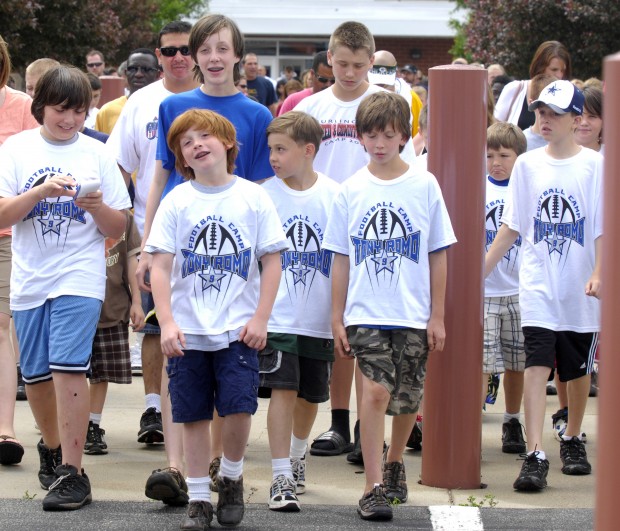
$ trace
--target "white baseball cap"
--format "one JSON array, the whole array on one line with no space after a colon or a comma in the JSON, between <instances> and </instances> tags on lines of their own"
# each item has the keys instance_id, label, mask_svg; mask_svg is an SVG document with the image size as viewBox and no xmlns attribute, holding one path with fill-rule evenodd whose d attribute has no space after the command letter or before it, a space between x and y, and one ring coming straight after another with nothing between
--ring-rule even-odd
<instances>
[{"instance_id":1,"label":"white baseball cap","mask_svg":"<svg viewBox=\"0 0 620 531\"><path fill-rule=\"evenodd\" d=\"M538 99L531 103L528 108L531 112L543 105L547 105L555 112L559 114L565 114L571 112L581 115L583 113L584 99L583 93L569 81L565 80L557 80L546 86L542 91Z\"/></svg>"}]
</instances>

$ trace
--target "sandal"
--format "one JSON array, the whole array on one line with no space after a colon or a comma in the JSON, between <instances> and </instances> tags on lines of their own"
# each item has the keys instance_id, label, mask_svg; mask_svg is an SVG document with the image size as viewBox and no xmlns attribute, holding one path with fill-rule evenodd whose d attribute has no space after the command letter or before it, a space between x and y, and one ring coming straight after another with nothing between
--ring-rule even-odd
<instances>
[{"instance_id":1,"label":"sandal","mask_svg":"<svg viewBox=\"0 0 620 531\"><path fill-rule=\"evenodd\" d=\"M0 435L0 465L8 465L17 464L21 462L24 452L23 446L13 437L5 435Z\"/></svg>"},{"instance_id":2,"label":"sandal","mask_svg":"<svg viewBox=\"0 0 620 531\"><path fill-rule=\"evenodd\" d=\"M351 443L347 443L343 436L339 433L330 429L318 436L313 442L310 449L310 454L317 456L335 456L340 455L343 453L349 452L353 449L353 445ZM316 443L326 443L327 441L333 447L328 449L316 446Z\"/></svg>"}]
</instances>

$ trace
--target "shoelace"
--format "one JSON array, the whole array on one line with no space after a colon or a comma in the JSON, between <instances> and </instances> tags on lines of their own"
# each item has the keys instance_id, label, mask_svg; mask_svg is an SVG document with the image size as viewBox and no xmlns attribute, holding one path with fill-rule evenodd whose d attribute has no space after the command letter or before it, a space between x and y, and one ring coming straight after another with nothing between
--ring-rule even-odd
<instances>
[{"instance_id":1,"label":"shoelace","mask_svg":"<svg viewBox=\"0 0 620 531\"><path fill-rule=\"evenodd\" d=\"M520 438L525 435L525 430L523 426L519 423L508 423L508 427L507 432L508 430L509 439L516 439Z\"/></svg>"},{"instance_id":2,"label":"shoelace","mask_svg":"<svg viewBox=\"0 0 620 531\"><path fill-rule=\"evenodd\" d=\"M276 493L276 492L280 492L284 494L294 494L294 489L290 482L289 482L285 476L278 476L276 479L274 484L272 488L272 495Z\"/></svg>"},{"instance_id":3,"label":"shoelace","mask_svg":"<svg viewBox=\"0 0 620 531\"><path fill-rule=\"evenodd\" d=\"M292 462L292 469L294 477L298 478L304 476L305 468L305 463L303 459L294 459Z\"/></svg>"},{"instance_id":4,"label":"shoelace","mask_svg":"<svg viewBox=\"0 0 620 531\"><path fill-rule=\"evenodd\" d=\"M563 448L569 459L574 460L580 460L587 455L586 454L584 446L573 438L573 439L564 442Z\"/></svg>"},{"instance_id":5,"label":"shoelace","mask_svg":"<svg viewBox=\"0 0 620 531\"><path fill-rule=\"evenodd\" d=\"M78 477L77 475L72 475L68 473L59 477L49 488L49 492L56 490L62 493L68 489L71 485L77 481Z\"/></svg>"},{"instance_id":6,"label":"shoelace","mask_svg":"<svg viewBox=\"0 0 620 531\"><path fill-rule=\"evenodd\" d=\"M531 455L526 453L520 455L517 460L521 460L525 461L525 470L522 471L528 474L532 473L542 468L543 464L543 460L538 457L539 453L538 451L534 451Z\"/></svg>"},{"instance_id":7,"label":"shoelace","mask_svg":"<svg viewBox=\"0 0 620 531\"><path fill-rule=\"evenodd\" d=\"M363 505L366 506L371 505L375 505L390 506L389 502L385 496L383 489L383 486L379 486L374 488L364 500Z\"/></svg>"},{"instance_id":8,"label":"shoelace","mask_svg":"<svg viewBox=\"0 0 620 531\"><path fill-rule=\"evenodd\" d=\"M105 432L102 428L97 428L93 426L91 430L93 436L94 442L94 443L98 444L102 444L103 442L103 436Z\"/></svg>"},{"instance_id":9,"label":"shoelace","mask_svg":"<svg viewBox=\"0 0 620 531\"><path fill-rule=\"evenodd\" d=\"M401 478L403 468L400 463L396 462L386 464L386 469L393 470L393 473L387 474L387 480L385 484L386 489L391 490L395 489L400 488L399 482Z\"/></svg>"}]
</instances>

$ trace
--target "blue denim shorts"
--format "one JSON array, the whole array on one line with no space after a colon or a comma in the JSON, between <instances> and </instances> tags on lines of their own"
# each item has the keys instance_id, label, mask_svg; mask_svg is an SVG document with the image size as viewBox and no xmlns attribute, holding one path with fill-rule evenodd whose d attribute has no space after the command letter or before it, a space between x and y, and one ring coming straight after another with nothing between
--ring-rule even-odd
<instances>
[{"instance_id":1,"label":"blue denim shorts","mask_svg":"<svg viewBox=\"0 0 620 531\"><path fill-rule=\"evenodd\" d=\"M243 413L254 414L258 406L257 396L259 379L257 350L247 347L243 342L235 341L228 348L213 352L190 350L185 350L183 356L168 359L167 371L169 378L169 389L171 400L173 421L177 423L185 423L203 420L212 420L214 405L221 417L233 414Z\"/></svg>"},{"instance_id":2,"label":"blue denim shorts","mask_svg":"<svg viewBox=\"0 0 620 531\"><path fill-rule=\"evenodd\" d=\"M141 302L143 311L145 316L152 310L154 309L154 300L151 292L141 292ZM157 335L161 335L161 330L159 326L147 323L144 328L137 332L138 333Z\"/></svg>"},{"instance_id":3,"label":"blue denim shorts","mask_svg":"<svg viewBox=\"0 0 620 531\"><path fill-rule=\"evenodd\" d=\"M14 311L13 316L20 349L20 365L24 381L30 385L52 379L52 372L87 373L90 368L90 361L94 336L99 318L102 302L97 299L87 297L66 295L46 300L43 305L27 310Z\"/></svg>"}]
</instances>

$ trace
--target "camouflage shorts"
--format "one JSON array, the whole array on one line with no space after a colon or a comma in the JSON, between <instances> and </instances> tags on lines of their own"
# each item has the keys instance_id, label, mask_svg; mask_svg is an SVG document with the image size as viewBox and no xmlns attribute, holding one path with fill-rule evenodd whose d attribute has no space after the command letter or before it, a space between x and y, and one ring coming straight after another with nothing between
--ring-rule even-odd
<instances>
[{"instance_id":1,"label":"camouflage shorts","mask_svg":"<svg viewBox=\"0 0 620 531\"><path fill-rule=\"evenodd\" d=\"M411 414L417 412L422 398L428 354L427 334L426 330L414 329L409 328L386 330L349 326L346 331L353 355L355 356L362 374L371 380L385 387L392 396L387 411L388 415Z\"/></svg>"}]
</instances>

